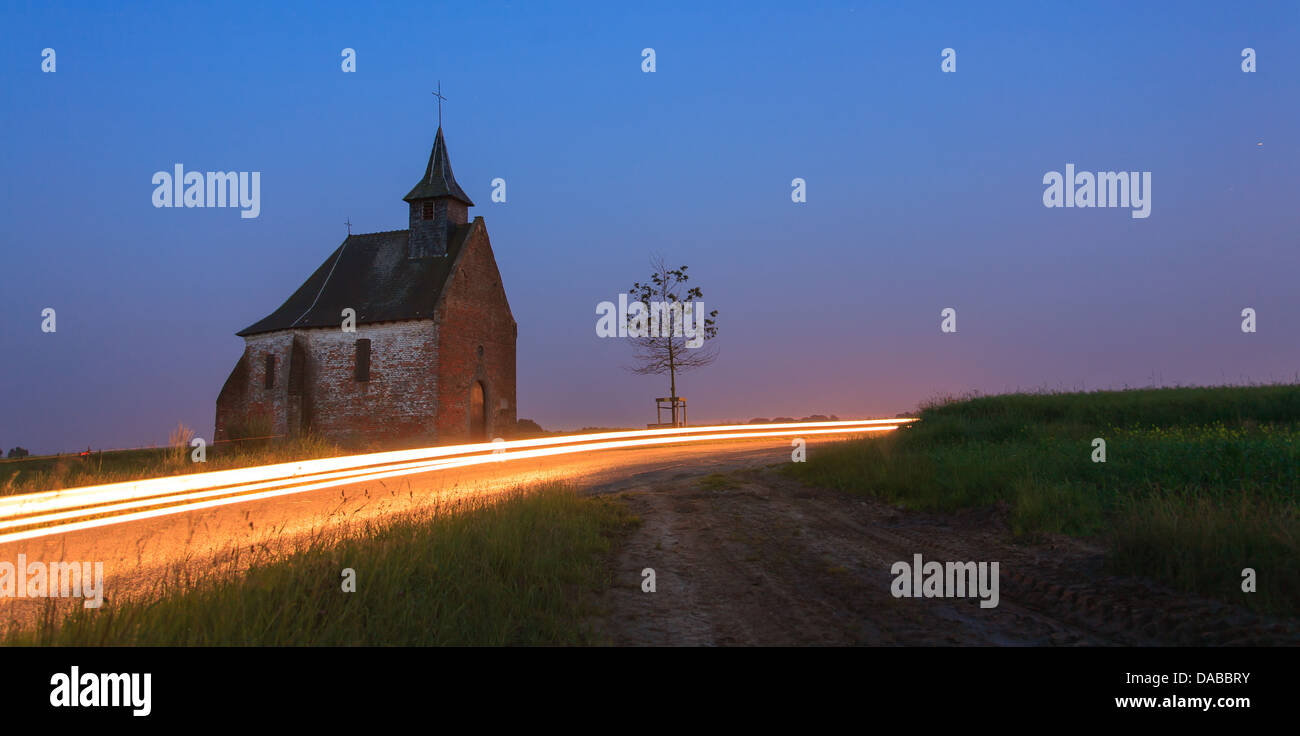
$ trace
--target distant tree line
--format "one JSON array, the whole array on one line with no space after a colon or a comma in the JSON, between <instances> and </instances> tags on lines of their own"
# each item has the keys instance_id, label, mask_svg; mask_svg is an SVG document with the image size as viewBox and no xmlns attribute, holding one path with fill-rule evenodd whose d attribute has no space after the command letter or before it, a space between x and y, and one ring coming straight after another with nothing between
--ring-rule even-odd
<instances>
[{"instance_id":1,"label":"distant tree line","mask_svg":"<svg viewBox=\"0 0 1300 736\"><path fill-rule=\"evenodd\" d=\"M839 417L833 414L828 416L819 414L815 414L797 419L790 417L778 417L770 419L766 418L753 418L749 420L749 424L785 423L806 422L840 421Z\"/></svg>"}]
</instances>

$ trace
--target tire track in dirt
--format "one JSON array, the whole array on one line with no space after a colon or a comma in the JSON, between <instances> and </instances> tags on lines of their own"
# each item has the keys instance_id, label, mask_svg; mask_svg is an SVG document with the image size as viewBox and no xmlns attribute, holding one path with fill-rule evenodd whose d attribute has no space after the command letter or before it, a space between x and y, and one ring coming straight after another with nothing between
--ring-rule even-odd
<instances>
[{"instance_id":1,"label":"tire track in dirt","mask_svg":"<svg viewBox=\"0 0 1300 736\"><path fill-rule=\"evenodd\" d=\"M769 469L746 469L725 477L735 482L701 482L709 468L686 468L686 472L645 474L620 485L596 488L594 492L618 492L643 522L620 549L611 589L602 596L603 617L596 624L611 643L637 645L1081 645L1262 644L1300 643L1297 621L1264 619L1240 608L1166 589L1149 581L1105 575L1100 548L1065 536L1028 544L1015 541L999 511L990 509L944 514L911 513L869 498L803 486ZM927 561L997 561L1000 565L999 606L981 609L977 598L893 598L891 566L918 553ZM655 570L656 592L642 592L642 569Z\"/></svg>"}]
</instances>

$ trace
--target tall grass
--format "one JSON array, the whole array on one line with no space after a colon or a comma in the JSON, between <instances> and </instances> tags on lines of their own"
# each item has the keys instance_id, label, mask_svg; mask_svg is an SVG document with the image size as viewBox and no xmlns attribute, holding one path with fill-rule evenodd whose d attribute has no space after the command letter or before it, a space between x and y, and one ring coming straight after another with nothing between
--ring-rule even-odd
<instances>
[{"instance_id":1,"label":"tall grass","mask_svg":"<svg viewBox=\"0 0 1300 736\"><path fill-rule=\"evenodd\" d=\"M176 571L158 583L158 589L128 599L108 600L100 610L50 604L36 623L9 625L6 644L309 645L536 645L592 643L598 636L582 624L594 611L593 592L609 584L612 541L636 522L617 499L579 497L570 486L551 484L491 501L460 502L440 509L317 538L281 556L230 561L228 568L195 573ZM355 592L343 592L343 570L355 571Z\"/></svg>"},{"instance_id":2,"label":"tall grass","mask_svg":"<svg viewBox=\"0 0 1300 736\"><path fill-rule=\"evenodd\" d=\"M1148 575L1194 591L1270 611L1300 611L1300 385L1159 389L1065 394L1017 394L935 402L921 409L922 422L886 436L825 448L789 471L807 482L873 495L914 509L947 510L976 505L1003 505L1018 534L1054 532L1102 538L1108 543L1111 570ZM1242 568L1255 567L1262 581L1257 594L1241 594ZM1093 438L1106 440L1106 462L1092 462Z\"/></svg>"},{"instance_id":3,"label":"tall grass","mask_svg":"<svg viewBox=\"0 0 1300 736\"><path fill-rule=\"evenodd\" d=\"M0 496L126 481L188 473L197 473L339 455L344 450L318 436L308 435L254 443L236 443L207 446L205 462L192 462L189 440L194 434L182 424L169 437L170 447L100 452L84 456L72 455L31 457L21 460L0 462Z\"/></svg>"}]
</instances>

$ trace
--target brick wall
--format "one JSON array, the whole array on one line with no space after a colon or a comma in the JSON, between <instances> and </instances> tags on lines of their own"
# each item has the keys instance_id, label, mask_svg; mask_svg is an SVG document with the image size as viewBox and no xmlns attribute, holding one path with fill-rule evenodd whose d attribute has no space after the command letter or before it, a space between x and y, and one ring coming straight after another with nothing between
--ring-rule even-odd
<instances>
[{"instance_id":1,"label":"brick wall","mask_svg":"<svg viewBox=\"0 0 1300 736\"><path fill-rule=\"evenodd\" d=\"M440 441L448 442L470 441L470 395L473 382L480 381L484 384L487 413L486 439L509 436L513 431L516 418L515 350L517 331L482 217L476 217L446 285L434 318L439 319L439 375L441 410L437 422Z\"/></svg>"},{"instance_id":2,"label":"brick wall","mask_svg":"<svg viewBox=\"0 0 1300 736\"><path fill-rule=\"evenodd\" d=\"M354 334L335 329L306 330L308 358L304 391L311 399L307 414L312 430L330 439L348 444L401 439L431 443L435 440L439 357L436 350L438 329L432 319L358 325ZM359 339L371 340L370 381L356 381L356 344Z\"/></svg>"},{"instance_id":3,"label":"brick wall","mask_svg":"<svg viewBox=\"0 0 1300 736\"><path fill-rule=\"evenodd\" d=\"M245 350L218 397L215 433L215 440L222 441L238 436L257 436L263 434L287 434L289 430L287 418L287 392L289 360L293 339L292 332L282 331L247 337ZM268 354L274 359L274 386L265 388Z\"/></svg>"}]
</instances>

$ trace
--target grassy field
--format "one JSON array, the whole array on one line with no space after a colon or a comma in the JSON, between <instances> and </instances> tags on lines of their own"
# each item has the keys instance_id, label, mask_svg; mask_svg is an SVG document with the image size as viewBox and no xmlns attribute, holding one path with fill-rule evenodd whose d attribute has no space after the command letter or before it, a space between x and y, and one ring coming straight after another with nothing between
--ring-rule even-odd
<instances>
[{"instance_id":1,"label":"grassy field","mask_svg":"<svg viewBox=\"0 0 1300 736\"><path fill-rule=\"evenodd\" d=\"M637 522L616 499L580 497L569 487L552 484L491 501L449 507L318 540L280 559L255 561L240 576L216 570L200 578L160 581L158 590L134 600L107 601L100 610L88 610L76 605L57 610L51 605L38 625L8 625L5 644L117 645L535 645L601 643L583 622L593 611L593 592L609 585L611 551L615 540ZM355 570L355 592L343 592L343 569Z\"/></svg>"},{"instance_id":2,"label":"grassy field","mask_svg":"<svg viewBox=\"0 0 1300 736\"><path fill-rule=\"evenodd\" d=\"M1146 575L1183 589L1277 613L1300 614L1300 385L1156 389L1090 393L1016 394L937 402L922 409L920 423L892 434L823 448L788 471L805 482L873 495L909 508L940 511L979 505L1003 505L1018 534L1054 532L1105 539L1108 565L1114 572ZM1258 593L1241 594L1242 568L1253 567L1258 575ZM1092 462L1094 438L1105 440L1106 462Z\"/></svg>"},{"instance_id":3,"label":"grassy field","mask_svg":"<svg viewBox=\"0 0 1300 736\"><path fill-rule=\"evenodd\" d=\"M84 457L73 454L0 460L0 496L118 482L189 473L198 473L340 455L344 450L317 437L307 435L288 439L210 446L206 447L206 462L192 462L190 447L158 448L96 452Z\"/></svg>"}]
</instances>

